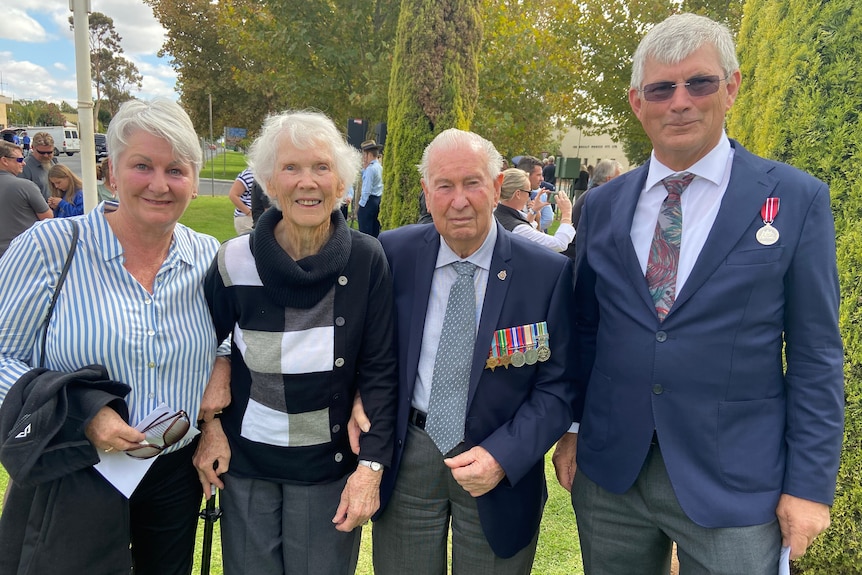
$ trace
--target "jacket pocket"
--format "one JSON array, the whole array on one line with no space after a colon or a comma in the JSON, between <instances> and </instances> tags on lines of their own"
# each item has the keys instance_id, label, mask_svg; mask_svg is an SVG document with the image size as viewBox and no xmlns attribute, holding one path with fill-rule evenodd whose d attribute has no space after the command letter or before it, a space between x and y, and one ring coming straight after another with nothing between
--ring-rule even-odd
<instances>
[{"instance_id":1,"label":"jacket pocket","mask_svg":"<svg viewBox=\"0 0 862 575\"><path fill-rule=\"evenodd\" d=\"M718 449L720 469L724 483L737 491L754 493L780 489L783 480L785 453L784 439L785 423L785 401L783 397L719 403L718 432Z\"/></svg>"}]
</instances>

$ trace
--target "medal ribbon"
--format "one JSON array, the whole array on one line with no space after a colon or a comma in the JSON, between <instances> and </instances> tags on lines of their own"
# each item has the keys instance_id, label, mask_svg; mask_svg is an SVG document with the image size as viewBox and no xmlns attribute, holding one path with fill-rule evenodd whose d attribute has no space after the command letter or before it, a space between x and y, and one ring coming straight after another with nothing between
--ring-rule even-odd
<instances>
[{"instance_id":1,"label":"medal ribbon","mask_svg":"<svg viewBox=\"0 0 862 575\"><path fill-rule=\"evenodd\" d=\"M509 349L513 352L518 351L523 349L523 326L515 327L507 329L510 334L510 340L512 344Z\"/></svg>"},{"instance_id":2,"label":"medal ribbon","mask_svg":"<svg viewBox=\"0 0 862 575\"><path fill-rule=\"evenodd\" d=\"M761 214L764 224L768 225L772 224L779 211L780 198L776 197L768 197L761 209Z\"/></svg>"},{"instance_id":3,"label":"medal ribbon","mask_svg":"<svg viewBox=\"0 0 862 575\"><path fill-rule=\"evenodd\" d=\"M547 344L549 337L547 334L547 323L543 321L537 324L538 326L538 333L540 342L543 341Z\"/></svg>"}]
</instances>

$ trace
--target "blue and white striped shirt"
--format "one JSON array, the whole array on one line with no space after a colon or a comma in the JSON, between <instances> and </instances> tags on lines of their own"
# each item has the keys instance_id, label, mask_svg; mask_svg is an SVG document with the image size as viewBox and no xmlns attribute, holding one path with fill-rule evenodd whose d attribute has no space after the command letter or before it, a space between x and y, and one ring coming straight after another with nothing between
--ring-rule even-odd
<instances>
[{"instance_id":1,"label":"blue and white striped shirt","mask_svg":"<svg viewBox=\"0 0 862 575\"><path fill-rule=\"evenodd\" d=\"M252 189L254 185L254 177L252 172L250 169L246 169L238 174L235 180L240 181L243 185L245 189L240 198L244 205L251 209L252 205L251 197ZM235 208L234 213L234 217L246 216L246 214L239 210L239 208Z\"/></svg>"},{"instance_id":2,"label":"blue and white striped shirt","mask_svg":"<svg viewBox=\"0 0 862 575\"><path fill-rule=\"evenodd\" d=\"M73 262L50 321L44 365L49 369L70 372L90 364L104 365L112 379L126 383L133 388L127 400L133 426L160 404L186 411L192 419L197 416L203 392L211 374L217 344L203 289L203 278L220 245L216 240L177 223L169 252L156 277L153 295L146 291L124 267L123 249L104 216L104 203L85 216L39 222L15 239L0 261L0 402L19 377L39 362L40 328L69 248L72 220L80 224L80 238Z\"/></svg>"}]
</instances>

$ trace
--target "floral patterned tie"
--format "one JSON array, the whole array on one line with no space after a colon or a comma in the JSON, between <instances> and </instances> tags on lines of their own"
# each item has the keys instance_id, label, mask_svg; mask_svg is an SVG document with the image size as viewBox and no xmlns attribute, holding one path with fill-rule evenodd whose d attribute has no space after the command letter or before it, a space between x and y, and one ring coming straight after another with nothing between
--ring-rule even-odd
<instances>
[{"instance_id":1,"label":"floral patterned tie","mask_svg":"<svg viewBox=\"0 0 862 575\"><path fill-rule=\"evenodd\" d=\"M682 217L680 197L695 176L687 172L682 172L661 180L669 193L662 204L657 220L646 269L646 279L660 321L664 320L675 300L677 274L680 251L680 243L682 231Z\"/></svg>"}]
</instances>

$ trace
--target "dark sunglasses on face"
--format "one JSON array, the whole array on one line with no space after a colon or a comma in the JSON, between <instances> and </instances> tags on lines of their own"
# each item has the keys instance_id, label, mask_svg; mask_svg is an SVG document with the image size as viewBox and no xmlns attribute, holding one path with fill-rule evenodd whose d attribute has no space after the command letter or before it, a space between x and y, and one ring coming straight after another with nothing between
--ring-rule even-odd
<instances>
[{"instance_id":1,"label":"dark sunglasses on face","mask_svg":"<svg viewBox=\"0 0 862 575\"><path fill-rule=\"evenodd\" d=\"M126 454L137 459L148 459L156 456L164 450L180 441L186 434L190 427L190 421L188 415L181 410L173 414L168 414L158 419L142 430L147 438L136 448L126 450Z\"/></svg>"},{"instance_id":2,"label":"dark sunglasses on face","mask_svg":"<svg viewBox=\"0 0 862 575\"><path fill-rule=\"evenodd\" d=\"M24 162L24 158L23 157L7 156L3 156L10 159L14 159L17 163L22 163Z\"/></svg>"},{"instance_id":3,"label":"dark sunglasses on face","mask_svg":"<svg viewBox=\"0 0 862 575\"><path fill-rule=\"evenodd\" d=\"M658 82L645 85L640 91L646 101L655 102L665 101L672 98L678 86L684 86L691 97L702 97L717 93L721 81L727 81L729 77L722 78L716 75L709 76L697 76L689 79L682 83L664 82Z\"/></svg>"},{"instance_id":4,"label":"dark sunglasses on face","mask_svg":"<svg viewBox=\"0 0 862 575\"><path fill-rule=\"evenodd\" d=\"M44 151L40 150L33 150L37 153L41 155L53 155L53 150Z\"/></svg>"}]
</instances>

